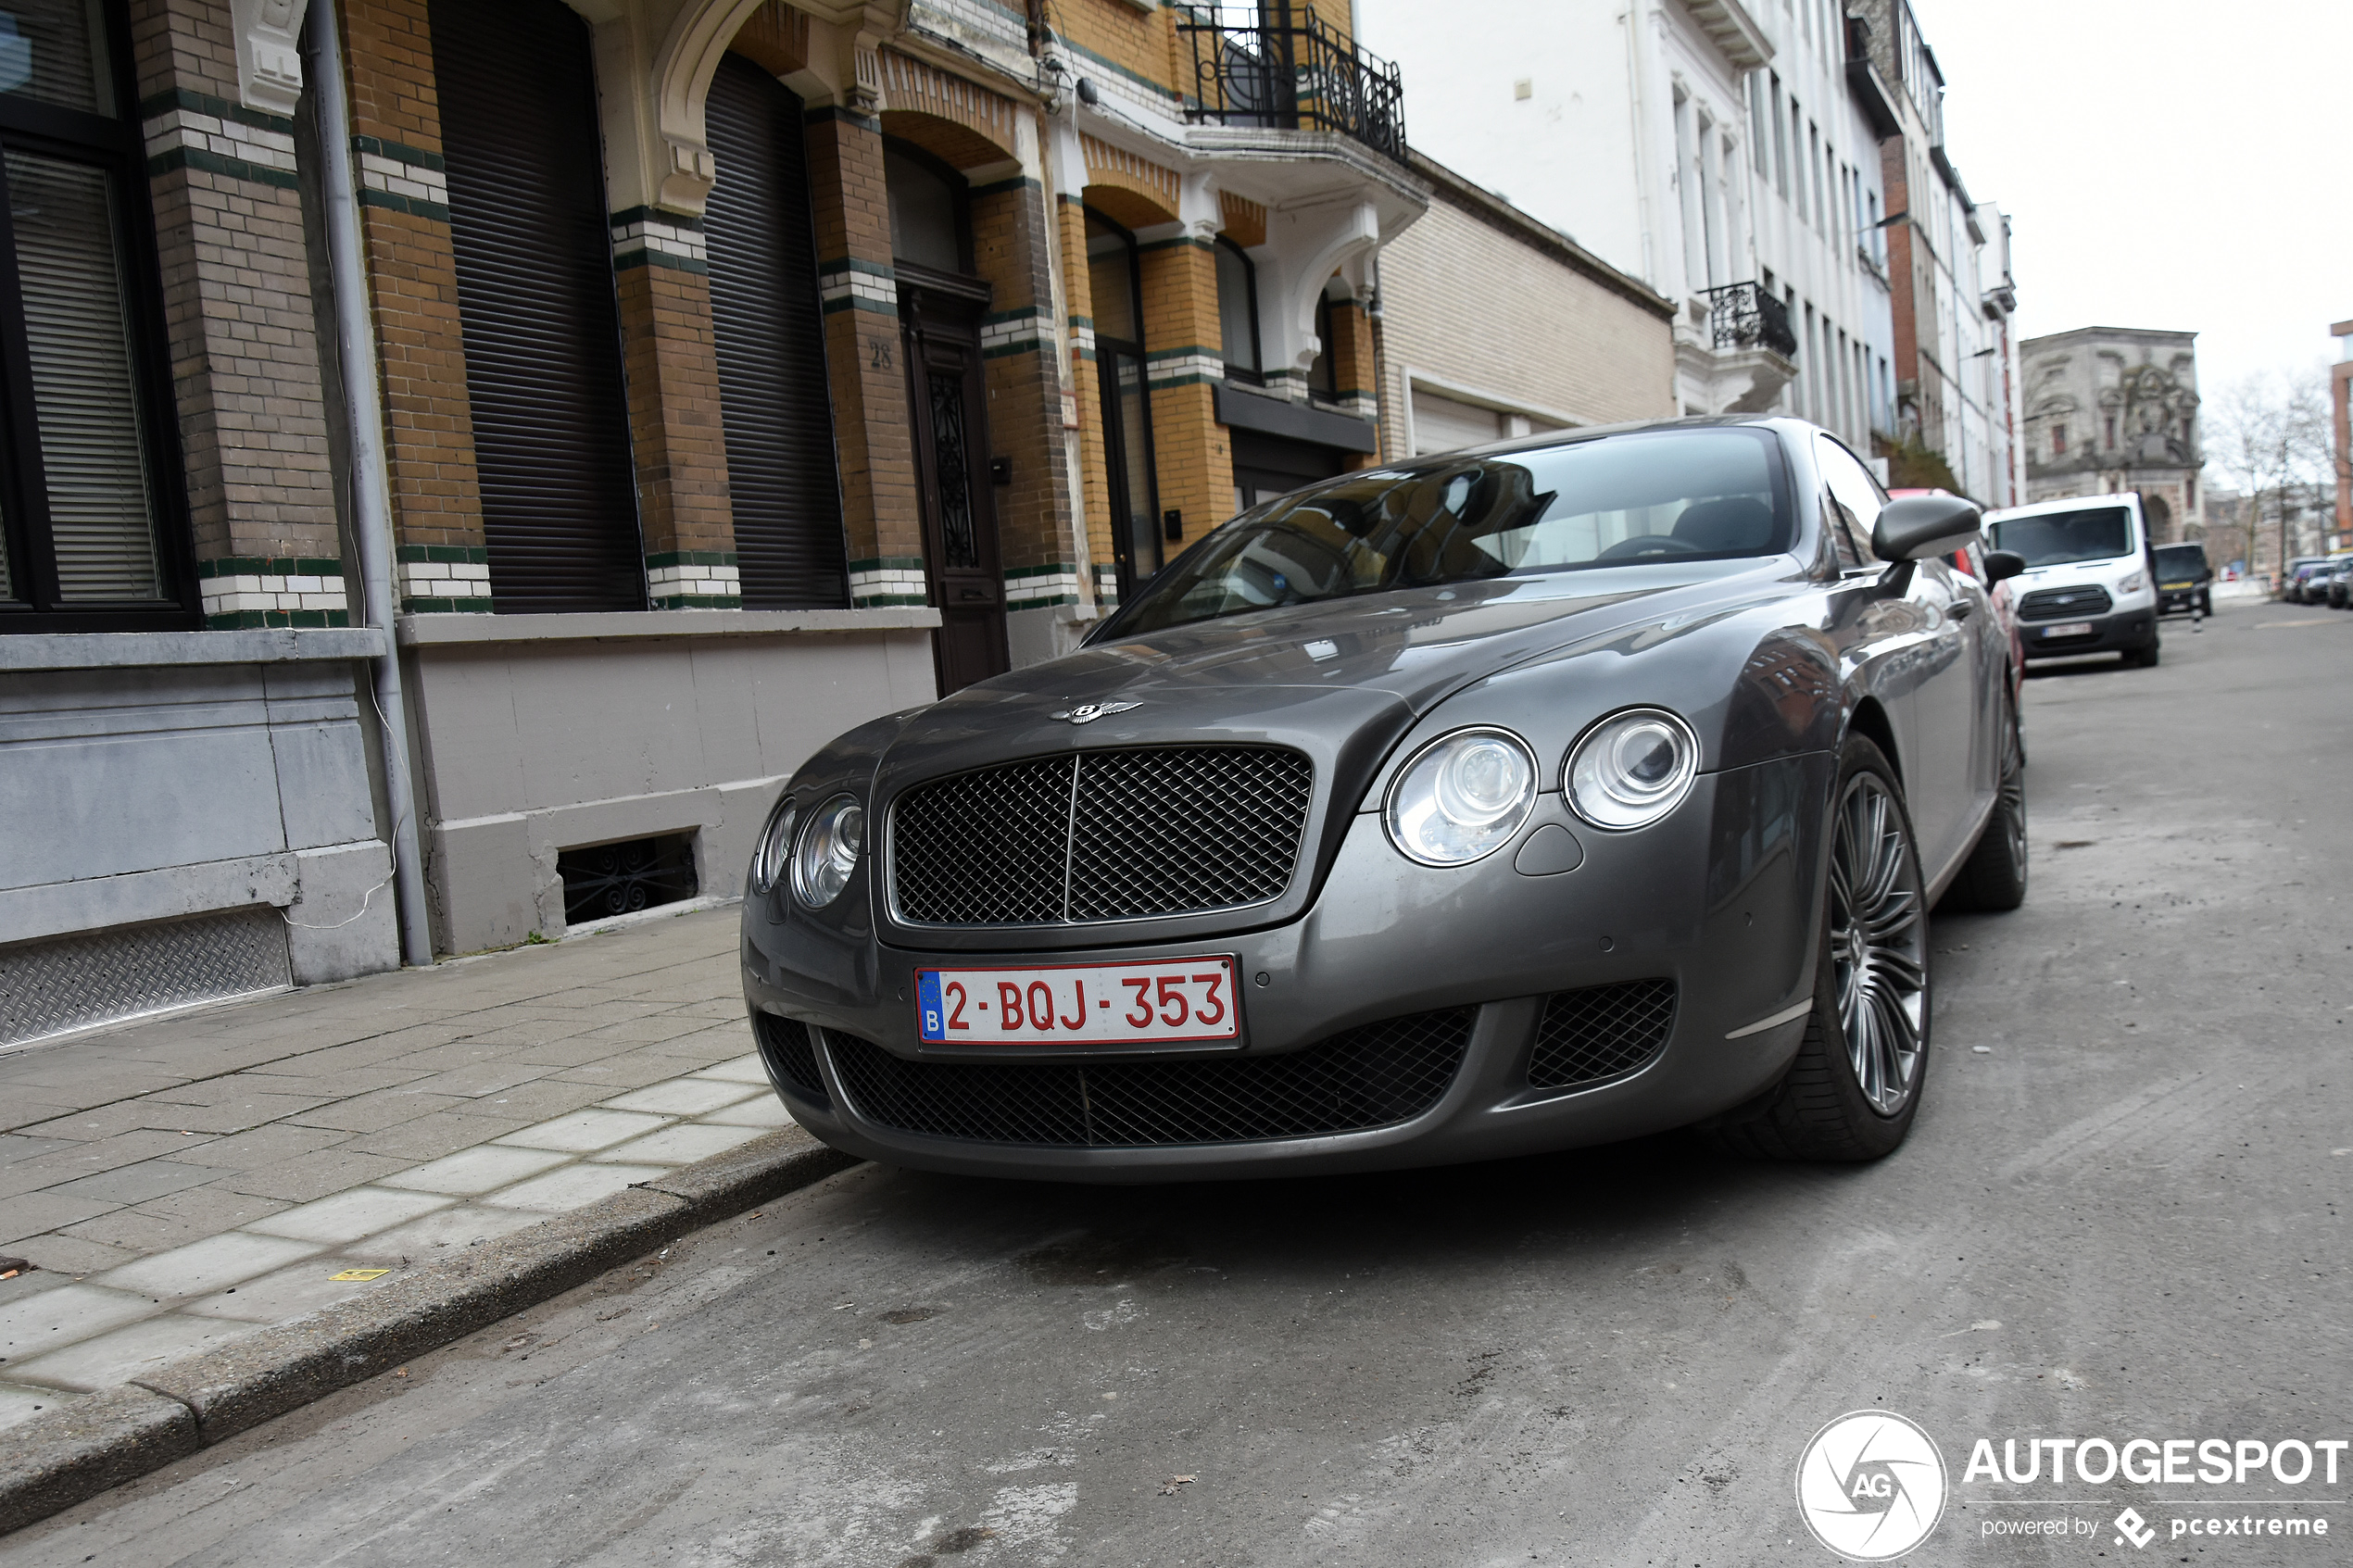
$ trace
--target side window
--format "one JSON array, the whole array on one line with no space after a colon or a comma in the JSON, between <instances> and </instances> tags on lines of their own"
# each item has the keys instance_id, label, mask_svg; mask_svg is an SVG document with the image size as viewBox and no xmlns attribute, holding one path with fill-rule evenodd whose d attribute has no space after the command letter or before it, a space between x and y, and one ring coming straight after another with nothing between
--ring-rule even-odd
<instances>
[{"instance_id":1,"label":"side window","mask_svg":"<svg viewBox=\"0 0 2353 1568\"><path fill-rule=\"evenodd\" d=\"M1858 565L1870 565L1878 562L1870 545L1872 530L1887 497L1869 470L1844 446L1826 435L1817 438L1817 459L1832 499L1846 526ZM1843 564L1848 553L1843 548L1840 552Z\"/></svg>"}]
</instances>

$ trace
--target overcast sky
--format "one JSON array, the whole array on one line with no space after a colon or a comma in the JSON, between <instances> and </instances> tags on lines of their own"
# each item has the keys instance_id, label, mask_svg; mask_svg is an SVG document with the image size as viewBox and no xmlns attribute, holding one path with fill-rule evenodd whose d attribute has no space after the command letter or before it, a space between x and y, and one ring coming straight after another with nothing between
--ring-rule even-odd
<instances>
[{"instance_id":1,"label":"overcast sky","mask_svg":"<svg viewBox=\"0 0 2353 1568\"><path fill-rule=\"evenodd\" d=\"M2328 324L2353 318L2353 6L2343 0L1914 0L1914 10L1947 79L1946 144L1975 201L1995 200L2013 217L2020 330L2027 336L2093 324L2196 331L2201 388L2209 399L2252 370L2301 371L2336 353Z\"/></svg>"}]
</instances>

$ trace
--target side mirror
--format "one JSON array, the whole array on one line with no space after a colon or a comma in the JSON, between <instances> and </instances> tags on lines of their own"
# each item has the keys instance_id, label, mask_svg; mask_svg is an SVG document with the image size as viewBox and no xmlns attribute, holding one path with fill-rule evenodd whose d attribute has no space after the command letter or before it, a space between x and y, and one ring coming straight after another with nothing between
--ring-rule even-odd
<instances>
[{"instance_id":1,"label":"side mirror","mask_svg":"<svg viewBox=\"0 0 2353 1568\"><path fill-rule=\"evenodd\" d=\"M1987 585L2018 576L2027 570L2027 564L2022 556L2017 553L1999 549L1990 549L1983 552L1982 558Z\"/></svg>"},{"instance_id":2,"label":"side mirror","mask_svg":"<svg viewBox=\"0 0 2353 1568\"><path fill-rule=\"evenodd\" d=\"M1881 560L1915 560L1959 550L1979 536L1982 516L1978 506L1957 495L1911 496L1891 502L1881 509L1872 532L1872 552Z\"/></svg>"}]
</instances>

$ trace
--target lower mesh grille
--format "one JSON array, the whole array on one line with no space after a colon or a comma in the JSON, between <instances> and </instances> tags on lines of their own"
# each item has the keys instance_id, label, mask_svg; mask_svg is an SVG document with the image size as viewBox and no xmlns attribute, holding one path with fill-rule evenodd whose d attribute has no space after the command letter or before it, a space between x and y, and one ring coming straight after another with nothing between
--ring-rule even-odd
<instances>
[{"instance_id":1,"label":"lower mesh grille","mask_svg":"<svg viewBox=\"0 0 2353 1568\"><path fill-rule=\"evenodd\" d=\"M1467 1007L1394 1019L1334 1036L1306 1050L1281 1056L1072 1063L969 1064L908 1061L862 1040L830 1031L826 1037L837 1071L858 1113L885 1127L931 1135L1009 1144L1119 1148L1237 1142L1362 1130L1407 1121L1438 1102L1461 1063L1478 1009Z\"/></svg>"},{"instance_id":2,"label":"lower mesh grille","mask_svg":"<svg viewBox=\"0 0 2353 1568\"><path fill-rule=\"evenodd\" d=\"M830 1103L816 1061L810 1028L799 1021L762 1013L755 1015L755 1034L762 1054L773 1072L786 1082L806 1099L821 1107Z\"/></svg>"},{"instance_id":3,"label":"lower mesh grille","mask_svg":"<svg viewBox=\"0 0 2353 1568\"><path fill-rule=\"evenodd\" d=\"M1547 1001L1529 1061L1529 1083L1538 1088L1567 1087L1591 1084L1624 1075L1647 1063L1665 1046L1672 1025L1678 991L1674 981L1662 979L1599 986L1554 994Z\"/></svg>"}]
</instances>

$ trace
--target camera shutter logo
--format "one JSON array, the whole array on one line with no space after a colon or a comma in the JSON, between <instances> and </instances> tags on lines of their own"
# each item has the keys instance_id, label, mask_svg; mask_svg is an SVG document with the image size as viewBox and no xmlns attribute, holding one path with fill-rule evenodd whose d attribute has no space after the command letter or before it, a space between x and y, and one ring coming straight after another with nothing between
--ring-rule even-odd
<instances>
[{"instance_id":1,"label":"camera shutter logo","mask_svg":"<svg viewBox=\"0 0 2353 1568\"><path fill-rule=\"evenodd\" d=\"M1862 1410L1835 1418L1815 1435L1801 1456L1796 1477L1797 1502L1809 1531L1830 1550L1856 1562L1885 1562L1904 1556L1931 1534L1947 1500L1948 1480L1943 1459L1932 1439L1917 1424L1893 1412Z\"/></svg>"}]
</instances>

